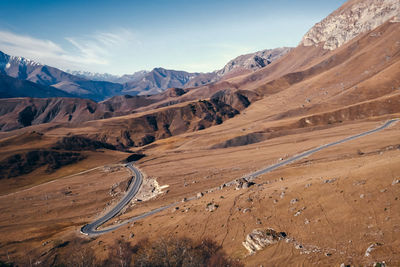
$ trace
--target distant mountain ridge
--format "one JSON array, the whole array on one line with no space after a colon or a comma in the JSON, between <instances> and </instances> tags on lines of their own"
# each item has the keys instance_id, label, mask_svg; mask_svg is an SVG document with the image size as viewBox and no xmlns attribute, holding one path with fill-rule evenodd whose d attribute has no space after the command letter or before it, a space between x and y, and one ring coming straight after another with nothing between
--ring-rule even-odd
<instances>
[{"instance_id":1,"label":"distant mountain ridge","mask_svg":"<svg viewBox=\"0 0 400 267\"><path fill-rule=\"evenodd\" d=\"M156 68L141 77L132 81L125 83L123 92L125 93L142 95L147 94L157 94L162 92L169 88L185 88L186 84L190 81L196 77L200 75L200 73L191 73L184 71L169 70L162 68Z\"/></svg>"},{"instance_id":2,"label":"distant mountain ridge","mask_svg":"<svg viewBox=\"0 0 400 267\"><path fill-rule=\"evenodd\" d=\"M82 78L98 81L107 81L123 85L122 94L139 95L151 95L160 93L169 88L183 88L192 79L201 73L191 73L184 71L170 70L158 67L149 72L144 70L136 72L132 74L126 74L121 76L104 73L96 73L81 71L68 71L72 74Z\"/></svg>"},{"instance_id":3,"label":"distant mountain ridge","mask_svg":"<svg viewBox=\"0 0 400 267\"><path fill-rule=\"evenodd\" d=\"M73 75L78 77L95 81L106 81L114 83L118 83L122 84L135 80L143 78L149 71L144 70L136 72L132 74L126 74L121 76L119 75L115 75L107 73L100 73L85 71L81 71L67 70L67 72Z\"/></svg>"},{"instance_id":4,"label":"distant mountain ridge","mask_svg":"<svg viewBox=\"0 0 400 267\"><path fill-rule=\"evenodd\" d=\"M89 98L98 101L111 97L119 93L123 88L121 84L99 81L93 81L83 78L78 77L60 70L56 68L45 65L20 57L16 57L8 55L0 51L0 73L20 80L24 80L32 82L42 86L52 87L67 93L66 95L84 98ZM52 95L55 96L59 96L59 93ZM29 96L29 92L26 92L26 96ZM11 89L9 94L12 94Z\"/></svg>"},{"instance_id":5,"label":"distant mountain ridge","mask_svg":"<svg viewBox=\"0 0 400 267\"><path fill-rule=\"evenodd\" d=\"M99 81L106 81L123 84L123 93L137 95L157 94L162 92L169 88L175 87L180 88L188 88L200 86L212 83L228 77L245 73L252 72L264 67L288 53L293 48L287 47L263 50L239 56L228 62L222 69L208 73L192 73L184 71L170 70L159 67L155 68L151 71L141 71L131 74L127 74L120 76L103 73L105 74L77 71L68 71L72 74L82 78Z\"/></svg>"}]
</instances>

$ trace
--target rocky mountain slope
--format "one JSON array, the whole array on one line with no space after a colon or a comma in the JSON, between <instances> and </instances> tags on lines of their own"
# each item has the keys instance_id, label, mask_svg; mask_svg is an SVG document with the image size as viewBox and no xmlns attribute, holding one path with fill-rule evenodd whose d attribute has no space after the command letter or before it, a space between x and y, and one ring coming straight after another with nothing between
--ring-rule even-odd
<instances>
[{"instance_id":1,"label":"rocky mountain slope","mask_svg":"<svg viewBox=\"0 0 400 267\"><path fill-rule=\"evenodd\" d=\"M322 45L324 49L334 50L349 41L361 34L374 29L390 19L400 15L400 2L397 0L369 0L365 1L353 0L348 2L339 9L317 24L306 33L300 44L305 46Z\"/></svg>"},{"instance_id":2,"label":"rocky mountain slope","mask_svg":"<svg viewBox=\"0 0 400 267\"><path fill-rule=\"evenodd\" d=\"M263 68L288 53L292 48L286 47L281 47L283 48L268 49L260 51L253 53L242 55L230 61L226 64L224 68L217 72L219 76L230 75L235 72L239 72L244 70L255 71L259 69Z\"/></svg>"},{"instance_id":3,"label":"rocky mountain slope","mask_svg":"<svg viewBox=\"0 0 400 267\"><path fill-rule=\"evenodd\" d=\"M281 57L288 53L292 48L286 47L281 47L283 48L268 49L260 51L239 56L233 59L226 64L222 69L215 71L211 73L202 74L195 78L191 81L185 86L187 88L200 86L208 84L240 75L253 72L260 69L265 67Z\"/></svg>"}]
</instances>

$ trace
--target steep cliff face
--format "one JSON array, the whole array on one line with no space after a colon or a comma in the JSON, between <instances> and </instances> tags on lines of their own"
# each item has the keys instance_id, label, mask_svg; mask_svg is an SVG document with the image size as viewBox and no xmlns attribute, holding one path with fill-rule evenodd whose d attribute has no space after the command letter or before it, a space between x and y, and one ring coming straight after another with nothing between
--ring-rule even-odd
<instances>
[{"instance_id":1,"label":"steep cliff face","mask_svg":"<svg viewBox=\"0 0 400 267\"><path fill-rule=\"evenodd\" d=\"M323 48L329 50L333 50L337 48L361 34L372 30L389 20L394 22L399 21L400 7L400 0L366 0L362 1L358 0L351 0L326 18L318 23L305 34L300 44L306 46L314 46L323 45Z\"/></svg>"}]
</instances>

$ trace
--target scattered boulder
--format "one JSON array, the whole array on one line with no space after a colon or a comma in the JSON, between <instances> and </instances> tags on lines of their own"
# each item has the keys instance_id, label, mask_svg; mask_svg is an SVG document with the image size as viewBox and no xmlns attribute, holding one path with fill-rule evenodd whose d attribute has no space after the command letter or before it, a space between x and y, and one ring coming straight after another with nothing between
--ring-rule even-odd
<instances>
[{"instance_id":1,"label":"scattered boulder","mask_svg":"<svg viewBox=\"0 0 400 267\"><path fill-rule=\"evenodd\" d=\"M393 185L400 184L400 179L397 179L393 181L392 184Z\"/></svg>"},{"instance_id":2,"label":"scattered boulder","mask_svg":"<svg viewBox=\"0 0 400 267\"><path fill-rule=\"evenodd\" d=\"M250 254L253 254L257 251L261 250L266 247L272 244L274 244L283 239L287 236L285 232L278 232L270 228L265 229L267 230L261 229L257 229L253 230L250 234L247 235L245 241L242 243L244 247L248 250Z\"/></svg>"},{"instance_id":3,"label":"scattered boulder","mask_svg":"<svg viewBox=\"0 0 400 267\"><path fill-rule=\"evenodd\" d=\"M298 202L299 200L296 198L295 198L291 200L290 203L292 205Z\"/></svg>"},{"instance_id":4,"label":"scattered boulder","mask_svg":"<svg viewBox=\"0 0 400 267\"><path fill-rule=\"evenodd\" d=\"M323 184L324 182L324 184L331 183L335 182L337 179L335 178L331 178L333 179L328 179L324 180Z\"/></svg>"},{"instance_id":5,"label":"scattered boulder","mask_svg":"<svg viewBox=\"0 0 400 267\"><path fill-rule=\"evenodd\" d=\"M198 193L197 194L197 198L200 198L204 196L205 195L201 192L200 192Z\"/></svg>"},{"instance_id":6,"label":"scattered boulder","mask_svg":"<svg viewBox=\"0 0 400 267\"><path fill-rule=\"evenodd\" d=\"M308 188L313 184L309 183L305 185L305 188Z\"/></svg>"},{"instance_id":7,"label":"scattered boulder","mask_svg":"<svg viewBox=\"0 0 400 267\"><path fill-rule=\"evenodd\" d=\"M371 253L376 247L384 245L380 243L374 243L372 244L367 248L365 253L365 257L369 257Z\"/></svg>"},{"instance_id":8,"label":"scattered boulder","mask_svg":"<svg viewBox=\"0 0 400 267\"><path fill-rule=\"evenodd\" d=\"M219 206L219 205L212 202L211 202L209 203L208 203L206 207L206 211L212 212L216 210Z\"/></svg>"},{"instance_id":9,"label":"scattered boulder","mask_svg":"<svg viewBox=\"0 0 400 267\"><path fill-rule=\"evenodd\" d=\"M352 184L356 186L363 185L366 183L366 180L359 180L361 181L357 181Z\"/></svg>"},{"instance_id":10,"label":"scattered boulder","mask_svg":"<svg viewBox=\"0 0 400 267\"><path fill-rule=\"evenodd\" d=\"M244 208L242 212L245 213L249 212L252 210L249 208L245 208L245 210Z\"/></svg>"},{"instance_id":11,"label":"scattered boulder","mask_svg":"<svg viewBox=\"0 0 400 267\"><path fill-rule=\"evenodd\" d=\"M255 184L254 182L249 181L245 178L241 178L236 180L235 179L234 185L235 183L236 187L235 189L237 190L249 188L251 186Z\"/></svg>"},{"instance_id":12,"label":"scattered boulder","mask_svg":"<svg viewBox=\"0 0 400 267\"><path fill-rule=\"evenodd\" d=\"M295 249L299 249L297 250L303 249L303 245L295 243L297 244L294 245Z\"/></svg>"},{"instance_id":13,"label":"scattered boulder","mask_svg":"<svg viewBox=\"0 0 400 267\"><path fill-rule=\"evenodd\" d=\"M295 217L299 216L302 212L303 211L307 208L305 207L303 207L297 211L294 215Z\"/></svg>"}]
</instances>

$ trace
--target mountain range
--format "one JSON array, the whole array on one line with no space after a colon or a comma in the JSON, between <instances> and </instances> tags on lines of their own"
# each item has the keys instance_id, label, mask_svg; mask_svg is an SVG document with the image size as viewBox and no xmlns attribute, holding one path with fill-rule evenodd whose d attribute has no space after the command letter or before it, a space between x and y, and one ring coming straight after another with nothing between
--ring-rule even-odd
<instances>
[{"instance_id":1,"label":"mountain range","mask_svg":"<svg viewBox=\"0 0 400 267\"><path fill-rule=\"evenodd\" d=\"M142 95L159 93L171 87L186 88L190 88L208 84L224 79L238 75L252 72L264 67L288 53L293 48L283 47L282 48L268 49L239 56L228 62L222 69L207 73L191 73L183 71L168 70L163 68L155 68L151 71L140 71L133 74L127 74L120 76L115 75L76 71L68 71L72 74L89 80L106 81L123 84L124 86L123 92L125 93Z\"/></svg>"},{"instance_id":2,"label":"mountain range","mask_svg":"<svg viewBox=\"0 0 400 267\"><path fill-rule=\"evenodd\" d=\"M400 266L400 240L396 237L400 230L400 167L400 2L396 0L350 0L310 29L295 48L261 52L241 56L231 61L221 70L204 74L173 71L160 68L130 76L115 77L112 84L120 86L117 92L137 95L115 95L101 101L65 96L43 98L21 97L0 99L0 211L0 238L2 249L0 260L26 266L36 263L46 266L62 265L64 254L72 265L92 265L75 263L83 254L103 260L108 254L115 257L125 251L138 251L126 265L160 254L156 251L148 257L138 248L146 239L150 240L148 250L159 244L180 249L187 241L161 239L167 234L198 240L198 245L213 250L217 247L233 258L232 265L243 263L248 266ZM112 227L112 231L94 238L78 238L80 228L96 220L112 208L132 181L132 174L124 166L131 160L144 175L143 184L132 202L110 220L102 230ZM0 75L10 86L29 87L31 92L52 93L56 86L36 83L42 80L27 72L14 69ZM101 78L101 74L67 75L75 83ZM217 257L209 265L224 266ZM9 76L20 72L21 79ZM10 91L2 90L2 96L7 97ZM212 237L217 245L209 245ZM71 93L58 90L57 94ZM138 222L131 220L140 215Z\"/></svg>"},{"instance_id":3,"label":"mountain range","mask_svg":"<svg viewBox=\"0 0 400 267\"><path fill-rule=\"evenodd\" d=\"M183 71L169 70L162 68L155 68L151 71L140 71L133 74L128 74L120 76L115 75L73 71L67 72L20 57L10 56L0 51L0 73L4 75L0 79L6 79L0 88L1 95L9 97L60 97L58 96L71 97L88 98L96 101L100 101L118 95L150 95L160 93L171 87L182 88L189 88L207 84L221 80L233 75L242 74L246 72L250 72L264 67L288 52L291 48L279 48L277 49L260 51L255 53L240 56L229 62L223 69L209 73L191 73ZM20 81L28 81L35 84L35 89L28 83L14 81L13 83L9 77L14 78Z\"/></svg>"}]
</instances>

